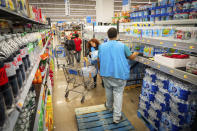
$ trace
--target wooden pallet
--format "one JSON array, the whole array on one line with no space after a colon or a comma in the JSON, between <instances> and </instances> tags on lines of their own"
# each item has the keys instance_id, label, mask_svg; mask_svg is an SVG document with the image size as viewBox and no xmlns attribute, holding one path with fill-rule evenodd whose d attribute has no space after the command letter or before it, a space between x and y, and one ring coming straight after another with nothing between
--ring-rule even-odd
<instances>
[{"instance_id":1,"label":"wooden pallet","mask_svg":"<svg viewBox=\"0 0 197 131\"><path fill-rule=\"evenodd\" d=\"M150 131L156 131L156 130L152 123L145 118L141 113L140 111L137 111L137 116L145 123L146 127L148 127Z\"/></svg>"},{"instance_id":2,"label":"wooden pallet","mask_svg":"<svg viewBox=\"0 0 197 131\"><path fill-rule=\"evenodd\" d=\"M129 90L133 88L141 87L143 85L141 84L136 84L134 85L127 86L126 85L125 90Z\"/></svg>"},{"instance_id":3,"label":"wooden pallet","mask_svg":"<svg viewBox=\"0 0 197 131\"><path fill-rule=\"evenodd\" d=\"M98 105L96 106L92 106L80 108L77 108L75 109L77 122L78 128L79 131L112 131L110 130L117 131L129 131L134 130L134 128L122 112L123 119L120 123L116 124L113 124L113 112L106 110L105 106L103 105Z\"/></svg>"}]
</instances>

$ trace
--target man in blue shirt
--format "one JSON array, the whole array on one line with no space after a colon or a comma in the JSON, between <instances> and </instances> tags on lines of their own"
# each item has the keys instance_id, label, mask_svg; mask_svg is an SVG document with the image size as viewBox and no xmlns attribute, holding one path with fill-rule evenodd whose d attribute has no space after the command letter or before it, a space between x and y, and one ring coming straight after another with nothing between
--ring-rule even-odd
<instances>
[{"instance_id":1,"label":"man in blue shirt","mask_svg":"<svg viewBox=\"0 0 197 131\"><path fill-rule=\"evenodd\" d=\"M126 80L129 79L130 75L130 67L128 61L128 59L133 60L138 55L137 51L132 54L127 46L120 42L116 41L117 37L117 30L114 28L110 28L107 33L108 35L109 41L104 43L99 46L99 53L98 53L100 65L100 75L102 76L106 93L106 100L107 98L105 105L107 109L112 110L113 110L113 122L115 123L119 123L122 119L121 115L122 105L122 100L124 88L126 85Z\"/></svg>"}]
</instances>

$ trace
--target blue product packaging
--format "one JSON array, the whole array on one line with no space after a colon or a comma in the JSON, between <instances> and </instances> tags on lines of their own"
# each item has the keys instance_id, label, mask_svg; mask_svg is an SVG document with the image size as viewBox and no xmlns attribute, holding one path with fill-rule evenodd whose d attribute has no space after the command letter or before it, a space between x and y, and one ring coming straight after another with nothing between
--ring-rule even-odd
<instances>
[{"instance_id":1,"label":"blue product packaging","mask_svg":"<svg viewBox=\"0 0 197 131\"><path fill-rule=\"evenodd\" d=\"M6 0L0 0L0 6L5 7L6 7Z\"/></svg>"},{"instance_id":2,"label":"blue product packaging","mask_svg":"<svg viewBox=\"0 0 197 131\"><path fill-rule=\"evenodd\" d=\"M154 21L155 19L155 17L150 17L150 21Z\"/></svg>"},{"instance_id":3,"label":"blue product packaging","mask_svg":"<svg viewBox=\"0 0 197 131\"><path fill-rule=\"evenodd\" d=\"M173 5L175 2L175 0L168 0L168 4L169 4Z\"/></svg>"},{"instance_id":4,"label":"blue product packaging","mask_svg":"<svg viewBox=\"0 0 197 131\"><path fill-rule=\"evenodd\" d=\"M166 18L164 19L169 20L173 20L173 16L166 16Z\"/></svg>"},{"instance_id":5,"label":"blue product packaging","mask_svg":"<svg viewBox=\"0 0 197 131\"><path fill-rule=\"evenodd\" d=\"M169 82L169 86L168 90L172 95L176 96L180 99L187 101L189 96L191 93L189 89L188 89L189 87L185 84L179 81L175 80L170 80ZM187 86L188 88L186 88Z\"/></svg>"},{"instance_id":6,"label":"blue product packaging","mask_svg":"<svg viewBox=\"0 0 197 131\"><path fill-rule=\"evenodd\" d=\"M196 9L197 9L197 1L192 1L191 8Z\"/></svg>"},{"instance_id":7,"label":"blue product packaging","mask_svg":"<svg viewBox=\"0 0 197 131\"><path fill-rule=\"evenodd\" d=\"M161 14L161 9L156 9L156 15Z\"/></svg>"},{"instance_id":8,"label":"blue product packaging","mask_svg":"<svg viewBox=\"0 0 197 131\"><path fill-rule=\"evenodd\" d=\"M156 11L155 10L151 10L151 15L155 15L156 13Z\"/></svg>"},{"instance_id":9,"label":"blue product packaging","mask_svg":"<svg viewBox=\"0 0 197 131\"><path fill-rule=\"evenodd\" d=\"M173 11L173 7L167 7L166 13L172 13Z\"/></svg>"},{"instance_id":10,"label":"blue product packaging","mask_svg":"<svg viewBox=\"0 0 197 131\"><path fill-rule=\"evenodd\" d=\"M153 8L157 6L157 3L156 2L152 3L152 6L151 7Z\"/></svg>"},{"instance_id":11,"label":"blue product packaging","mask_svg":"<svg viewBox=\"0 0 197 131\"><path fill-rule=\"evenodd\" d=\"M155 21L161 21L161 17L160 16L156 16L158 17L155 17Z\"/></svg>"},{"instance_id":12,"label":"blue product packaging","mask_svg":"<svg viewBox=\"0 0 197 131\"><path fill-rule=\"evenodd\" d=\"M162 8L161 10L161 14L165 14L166 12L166 8Z\"/></svg>"}]
</instances>

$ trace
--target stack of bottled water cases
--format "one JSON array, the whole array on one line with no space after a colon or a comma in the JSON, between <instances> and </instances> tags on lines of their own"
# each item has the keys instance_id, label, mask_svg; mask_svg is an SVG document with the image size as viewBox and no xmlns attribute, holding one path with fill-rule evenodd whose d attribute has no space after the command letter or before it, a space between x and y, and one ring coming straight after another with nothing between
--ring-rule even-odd
<instances>
[{"instance_id":1,"label":"stack of bottled water cases","mask_svg":"<svg viewBox=\"0 0 197 131\"><path fill-rule=\"evenodd\" d=\"M141 115L149 121L156 130L165 131L169 130L171 131L190 130L191 125L193 122L195 117L197 106L197 99L195 96L197 93L197 87L191 84L182 81L178 79L171 76L165 74L159 71L149 68L147 68L145 72L145 76L143 80L143 82L142 91L140 95L139 110L138 110Z\"/></svg>"},{"instance_id":2,"label":"stack of bottled water cases","mask_svg":"<svg viewBox=\"0 0 197 131\"><path fill-rule=\"evenodd\" d=\"M136 64L136 61L130 61L130 65L132 69L131 68L130 74L130 78L127 82L127 86L132 85L141 84L144 76L145 69L145 65L137 62Z\"/></svg>"}]
</instances>

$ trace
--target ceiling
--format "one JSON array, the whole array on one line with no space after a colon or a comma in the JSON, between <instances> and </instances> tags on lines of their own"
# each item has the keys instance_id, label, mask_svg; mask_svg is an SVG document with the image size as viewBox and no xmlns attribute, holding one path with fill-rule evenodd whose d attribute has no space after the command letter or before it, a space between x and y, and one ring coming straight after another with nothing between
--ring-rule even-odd
<instances>
[{"instance_id":1,"label":"ceiling","mask_svg":"<svg viewBox=\"0 0 197 131\"><path fill-rule=\"evenodd\" d=\"M81 21L85 21L86 16L91 16L94 18L96 18L96 0L69 0L70 4L70 15L68 16L65 15L65 4L64 0L29 0L29 4L32 5L36 6L42 9L42 13L51 18L51 21L67 20L68 21L76 21L80 20ZM120 12L122 9L122 0L114 0L114 12ZM131 0L131 5L146 4L150 3L148 2L154 2L158 0Z\"/></svg>"}]
</instances>

